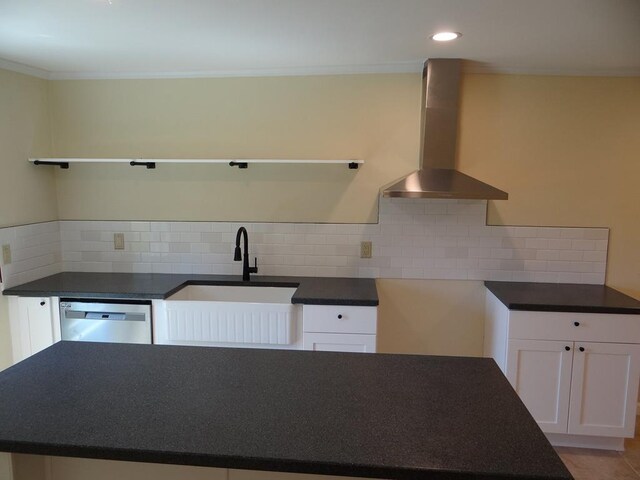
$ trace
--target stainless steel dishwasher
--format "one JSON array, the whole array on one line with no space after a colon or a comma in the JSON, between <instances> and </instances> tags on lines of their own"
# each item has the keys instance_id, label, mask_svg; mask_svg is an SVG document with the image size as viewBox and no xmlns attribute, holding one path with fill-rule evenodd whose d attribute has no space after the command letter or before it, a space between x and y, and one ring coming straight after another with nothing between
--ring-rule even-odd
<instances>
[{"instance_id":1,"label":"stainless steel dishwasher","mask_svg":"<svg viewBox=\"0 0 640 480\"><path fill-rule=\"evenodd\" d=\"M60 303L61 340L98 342L152 344L151 302L145 301L112 300L100 299L79 299L61 298Z\"/></svg>"}]
</instances>

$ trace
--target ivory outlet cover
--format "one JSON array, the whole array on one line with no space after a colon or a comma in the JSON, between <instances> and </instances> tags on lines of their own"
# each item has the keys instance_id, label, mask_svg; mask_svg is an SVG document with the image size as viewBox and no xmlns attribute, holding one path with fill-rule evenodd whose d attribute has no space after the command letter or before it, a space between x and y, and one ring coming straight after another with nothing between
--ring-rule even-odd
<instances>
[{"instance_id":1,"label":"ivory outlet cover","mask_svg":"<svg viewBox=\"0 0 640 480\"><path fill-rule=\"evenodd\" d=\"M10 264L12 261L10 244L6 244L2 245L2 254L3 264L6 265Z\"/></svg>"},{"instance_id":2,"label":"ivory outlet cover","mask_svg":"<svg viewBox=\"0 0 640 480\"><path fill-rule=\"evenodd\" d=\"M124 250L125 246L124 235L123 233L114 233L114 249L117 250Z\"/></svg>"},{"instance_id":3,"label":"ivory outlet cover","mask_svg":"<svg viewBox=\"0 0 640 480\"><path fill-rule=\"evenodd\" d=\"M372 256L372 242L370 241L362 241L361 244L361 252L360 257L363 258L371 258Z\"/></svg>"}]
</instances>

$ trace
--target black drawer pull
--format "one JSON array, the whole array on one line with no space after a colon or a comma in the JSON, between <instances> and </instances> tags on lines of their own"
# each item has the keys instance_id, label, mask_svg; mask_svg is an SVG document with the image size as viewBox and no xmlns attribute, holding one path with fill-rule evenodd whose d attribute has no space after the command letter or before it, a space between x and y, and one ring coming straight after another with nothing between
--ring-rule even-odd
<instances>
[{"instance_id":1,"label":"black drawer pull","mask_svg":"<svg viewBox=\"0 0 640 480\"><path fill-rule=\"evenodd\" d=\"M574 326L578 327L580 324L580 322L576 321L575 323L574 321Z\"/></svg>"},{"instance_id":2,"label":"black drawer pull","mask_svg":"<svg viewBox=\"0 0 640 480\"><path fill-rule=\"evenodd\" d=\"M338 314L337 318L340 319L344 318L343 317L342 314Z\"/></svg>"},{"instance_id":3,"label":"black drawer pull","mask_svg":"<svg viewBox=\"0 0 640 480\"><path fill-rule=\"evenodd\" d=\"M40 304L42 306L46 305L45 304L45 301L41 301Z\"/></svg>"},{"instance_id":4,"label":"black drawer pull","mask_svg":"<svg viewBox=\"0 0 640 480\"><path fill-rule=\"evenodd\" d=\"M586 351L585 350L585 348L583 347L579 347L579 351L582 352Z\"/></svg>"},{"instance_id":5,"label":"black drawer pull","mask_svg":"<svg viewBox=\"0 0 640 480\"><path fill-rule=\"evenodd\" d=\"M568 351L570 351L570 347L569 346L565 346L565 350Z\"/></svg>"}]
</instances>

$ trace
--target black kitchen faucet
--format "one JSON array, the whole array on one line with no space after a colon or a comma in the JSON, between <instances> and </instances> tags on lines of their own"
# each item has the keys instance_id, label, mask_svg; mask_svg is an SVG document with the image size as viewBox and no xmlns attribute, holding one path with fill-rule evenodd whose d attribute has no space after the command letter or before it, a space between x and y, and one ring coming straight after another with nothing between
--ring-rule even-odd
<instances>
[{"instance_id":1,"label":"black kitchen faucet","mask_svg":"<svg viewBox=\"0 0 640 480\"><path fill-rule=\"evenodd\" d=\"M257 258L254 258L254 267L249 267L248 242L248 235L247 231L244 227L240 227L237 232L236 239L236 243L234 257L234 261L238 261L243 260L243 281L250 281L250 274L258 272L257 262ZM244 235L244 255L242 255L240 247L240 240L242 235Z\"/></svg>"}]
</instances>

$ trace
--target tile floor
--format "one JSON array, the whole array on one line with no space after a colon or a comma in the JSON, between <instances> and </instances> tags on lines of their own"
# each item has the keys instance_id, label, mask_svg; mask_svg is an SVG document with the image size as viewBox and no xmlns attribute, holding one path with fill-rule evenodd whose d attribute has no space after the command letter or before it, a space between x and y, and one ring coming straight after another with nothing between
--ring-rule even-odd
<instances>
[{"instance_id":1,"label":"tile floor","mask_svg":"<svg viewBox=\"0 0 640 480\"><path fill-rule=\"evenodd\" d=\"M576 480L640 480L640 417L636 419L636 435L634 439L630 439L625 442L625 452L619 452L561 447L557 447L556 450Z\"/></svg>"}]
</instances>

